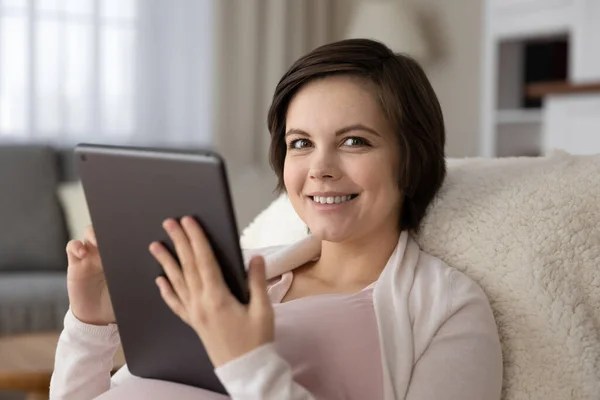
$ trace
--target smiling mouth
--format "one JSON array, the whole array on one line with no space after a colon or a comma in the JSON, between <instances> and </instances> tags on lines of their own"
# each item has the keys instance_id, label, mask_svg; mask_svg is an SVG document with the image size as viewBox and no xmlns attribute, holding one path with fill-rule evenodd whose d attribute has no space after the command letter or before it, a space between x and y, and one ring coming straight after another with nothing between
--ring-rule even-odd
<instances>
[{"instance_id":1,"label":"smiling mouth","mask_svg":"<svg viewBox=\"0 0 600 400\"><path fill-rule=\"evenodd\" d=\"M339 196L330 196L326 197L320 196L307 196L313 201L320 204L340 204L349 202L358 197L358 194L349 194L351 195Z\"/></svg>"}]
</instances>

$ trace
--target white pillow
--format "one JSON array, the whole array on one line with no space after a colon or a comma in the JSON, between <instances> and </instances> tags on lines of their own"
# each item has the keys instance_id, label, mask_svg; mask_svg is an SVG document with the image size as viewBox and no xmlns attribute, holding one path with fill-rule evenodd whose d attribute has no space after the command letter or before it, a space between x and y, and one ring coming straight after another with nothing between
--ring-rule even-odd
<instances>
[{"instance_id":1,"label":"white pillow","mask_svg":"<svg viewBox=\"0 0 600 400\"><path fill-rule=\"evenodd\" d=\"M83 238L84 229L91 224L91 220L82 185L80 181L74 182L64 182L59 184L57 193L65 215L70 238L71 240L76 239L82 240Z\"/></svg>"},{"instance_id":2,"label":"white pillow","mask_svg":"<svg viewBox=\"0 0 600 400\"><path fill-rule=\"evenodd\" d=\"M597 398L600 388L600 268L600 156L573 156L563 152L556 152L547 157L530 158L476 159L454 160L448 163L448 177L437 199L428 212L417 240L422 249L464 272L477 282L487 294L495 314L503 346L504 364L504 400L521 399L540 399L553 400ZM306 235L306 229L285 197L280 197L256 218L243 233L242 241L243 247L261 247L292 242Z\"/></svg>"},{"instance_id":3,"label":"white pillow","mask_svg":"<svg viewBox=\"0 0 600 400\"><path fill-rule=\"evenodd\" d=\"M287 195L283 194L277 198L264 210L243 230L241 240L241 247L245 249L251 249L279 245L289 244L307 236L307 227L298 216L292 206Z\"/></svg>"}]
</instances>

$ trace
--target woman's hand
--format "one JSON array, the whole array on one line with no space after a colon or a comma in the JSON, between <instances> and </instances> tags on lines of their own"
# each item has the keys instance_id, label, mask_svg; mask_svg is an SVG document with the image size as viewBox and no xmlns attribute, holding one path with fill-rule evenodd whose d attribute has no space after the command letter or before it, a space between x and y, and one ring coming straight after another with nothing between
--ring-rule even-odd
<instances>
[{"instance_id":1,"label":"woman's hand","mask_svg":"<svg viewBox=\"0 0 600 400\"><path fill-rule=\"evenodd\" d=\"M102 264L93 227L89 226L85 230L83 240L71 240L67 245L66 250L68 258L67 281L68 294L71 311L77 319L85 323L95 325L107 325L115 322L115 317L105 278Z\"/></svg>"},{"instance_id":2,"label":"woman's hand","mask_svg":"<svg viewBox=\"0 0 600 400\"><path fill-rule=\"evenodd\" d=\"M156 281L163 299L175 314L194 329L201 339L214 366L218 367L274 340L274 324L273 309L267 293L264 259L258 256L251 260L249 274L250 304L242 305L231 293L225 282L209 242L197 222L191 217L184 217L181 221L181 225L173 219L167 219L162 225L173 242L182 267L159 242L153 242L148 249L162 266L168 278L159 277Z\"/></svg>"}]
</instances>

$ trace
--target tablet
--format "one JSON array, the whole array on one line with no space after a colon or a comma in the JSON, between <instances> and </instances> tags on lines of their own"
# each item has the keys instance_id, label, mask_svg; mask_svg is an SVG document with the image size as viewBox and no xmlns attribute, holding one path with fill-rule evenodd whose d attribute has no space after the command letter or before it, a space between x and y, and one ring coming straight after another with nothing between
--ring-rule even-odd
<instances>
[{"instance_id":1,"label":"tablet","mask_svg":"<svg viewBox=\"0 0 600 400\"><path fill-rule=\"evenodd\" d=\"M224 162L216 153L86 144L78 144L75 149L76 162L94 228L126 360L131 373L140 377L171 381L194 386L220 393L227 393L214 373L214 368L196 332L170 310L163 300L155 283L155 278L164 273L160 264L148 251L149 243L160 240L176 258L175 248L161 224L167 218L180 218L187 215L194 216L203 228L210 241L226 282L234 296L243 303L248 303L249 297L245 271Z\"/></svg>"}]
</instances>

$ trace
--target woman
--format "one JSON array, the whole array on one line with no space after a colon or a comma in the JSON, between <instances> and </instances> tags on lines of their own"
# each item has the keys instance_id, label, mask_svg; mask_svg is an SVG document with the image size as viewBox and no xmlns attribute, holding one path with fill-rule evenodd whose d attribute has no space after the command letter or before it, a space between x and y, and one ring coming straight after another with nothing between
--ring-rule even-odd
<instances>
[{"instance_id":1,"label":"woman","mask_svg":"<svg viewBox=\"0 0 600 400\"><path fill-rule=\"evenodd\" d=\"M394 52L378 42L356 39L324 45L298 60L278 83L267 119L272 139L270 161L279 179L279 188L287 193L294 208L313 235L293 246L257 251L249 264L250 305L241 306L227 290L204 234L191 218L165 221L163 226L174 242L182 269L158 242L148 248L161 264L170 280L158 277L157 284L166 304L197 332L203 342L221 380L233 399L407 399L411 400L438 399L476 400L500 398L502 375L501 349L492 311L482 290L463 274L420 250L413 237L445 177L445 133L441 108L425 74L414 60ZM84 243L73 241L68 244L68 286L71 305L57 351L57 363L51 386L51 398L71 399L149 397L220 399L224 396L181 385L132 377L124 367L110 380L111 361L118 344L115 322L91 228Z\"/></svg>"}]
</instances>

